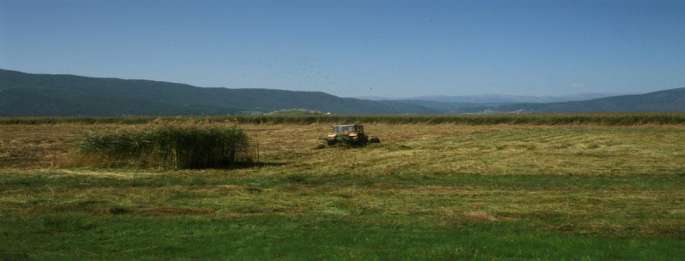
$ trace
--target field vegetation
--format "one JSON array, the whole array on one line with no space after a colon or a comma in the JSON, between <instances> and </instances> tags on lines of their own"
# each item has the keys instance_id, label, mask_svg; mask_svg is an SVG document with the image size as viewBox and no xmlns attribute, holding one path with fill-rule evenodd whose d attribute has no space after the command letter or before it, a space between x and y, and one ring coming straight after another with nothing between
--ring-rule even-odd
<instances>
[{"instance_id":1,"label":"field vegetation","mask_svg":"<svg viewBox=\"0 0 685 261\"><path fill-rule=\"evenodd\" d=\"M198 126L186 123L174 124L155 125L140 129L120 129L108 132L94 132L88 133L81 143L78 155L72 155L81 163L88 163L106 167L119 166L129 166L183 169L198 168L213 168L230 167L243 163L250 163L256 159L254 148L251 148L248 136L240 129L234 127L230 128L220 128L208 126Z\"/></svg>"},{"instance_id":2,"label":"field vegetation","mask_svg":"<svg viewBox=\"0 0 685 261\"><path fill-rule=\"evenodd\" d=\"M344 122L402 124L453 124L476 125L507 124L542 125L563 125L576 124L613 125L675 124L685 124L685 113L559 113L537 114L480 114L440 115L328 115L324 114L314 115L304 114L297 110L283 112L276 112L272 115L207 116L199 117L195 116L157 117L132 116L126 117L4 117L0 117L0 124L19 124L23 125L36 124L76 123L83 124L143 124L153 122L176 122L183 121L196 122L200 120L209 123L269 124L303 124L326 123L330 124Z\"/></svg>"},{"instance_id":3,"label":"field vegetation","mask_svg":"<svg viewBox=\"0 0 685 261\"><path fill-rule=\"evenodd\" d=\"M79 167L66 164L87 133L122 128L141 131L151 127L146 119L136 124L108 121L35 121L5 119L0 128L0 257L51 259L160 259L164 258L301 259L495 259L600 260L613 259L682 260L685 256L685 124L647 120L681 118L683 114L671 115L613 115L590 122L542 123L511 120L502 124L439 122L404 122L381 118L364 118L366 131L384 141L362 148L317 148L318 139L331 129L330 122L283 118L283 122L202 119L194 125L210 128L239 127L259 143L261 165L243 168L191 170L143 169L131 166L111 168ZM561 115L571 118L605 117L596 115ZM641 120L615 122L613 117L636 118ZM542 119L549 116L528 115L522 118Z\"/></svg>"}]
</instances>

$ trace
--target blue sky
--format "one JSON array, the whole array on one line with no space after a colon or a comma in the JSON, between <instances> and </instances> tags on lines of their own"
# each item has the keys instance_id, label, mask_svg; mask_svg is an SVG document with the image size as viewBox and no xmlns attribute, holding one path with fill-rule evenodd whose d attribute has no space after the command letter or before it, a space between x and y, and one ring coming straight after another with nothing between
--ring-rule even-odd
<instances>
[{"instance_id":1,"label":"blue sky","mask_svg":"<svg viewBox=\"0 0 685 261\"><path fill-rule=\"evenodd\" d=\"M501 94L526 95L560 95L580 93L637 93L685 86L685 1L578 0L570 1L373 1L198 1L0 0L0 68L39 73L65 73L92 76L135 78L182 82L200 86L219 86L233 88L268 88L319 91L345 96L394 96Z\"/></svg>"}]
</instances>

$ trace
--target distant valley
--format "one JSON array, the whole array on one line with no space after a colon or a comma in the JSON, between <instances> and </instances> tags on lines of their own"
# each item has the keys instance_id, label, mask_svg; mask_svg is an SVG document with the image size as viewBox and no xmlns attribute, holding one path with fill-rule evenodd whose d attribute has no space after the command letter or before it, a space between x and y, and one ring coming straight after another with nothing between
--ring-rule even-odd
<instances>
[{"instance_id":1,"label":"distant valley","mask_svg":"<svg viewBox=\"0 0 685 261\"><path fill-rule=\"evenodd\" d=\"M451 96L445 95L423 96L403 98L395 98L375 96L370 96L366 97L362 96L356 98L372 100L381 100L385 101L392 100L415 100L439 102L456 103L497 104L528 103L547 103L558 102L579 101L622 95L617 93L582 93L580 94L557 96L533 96L511 95L500 95L496 94L480 95Z\"/></svg>"}]
</instances>

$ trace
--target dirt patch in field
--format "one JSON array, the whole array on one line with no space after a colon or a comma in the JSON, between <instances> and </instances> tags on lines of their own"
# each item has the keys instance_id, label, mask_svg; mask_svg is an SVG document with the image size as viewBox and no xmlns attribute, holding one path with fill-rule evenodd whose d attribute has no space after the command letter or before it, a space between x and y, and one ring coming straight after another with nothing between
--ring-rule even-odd
<instances>
[{"instance_id":1,"label":"dirt patch in field","mask_svg":"<svg viewBox=\"0 0 685 261\"><path fill-rule=\"evenodd\" d=\"M476 221L498 221L498 220L495 216L488 213L484 211L470 211L464 213L464 217L469 220Z\"/></svg>"}]
</instances>

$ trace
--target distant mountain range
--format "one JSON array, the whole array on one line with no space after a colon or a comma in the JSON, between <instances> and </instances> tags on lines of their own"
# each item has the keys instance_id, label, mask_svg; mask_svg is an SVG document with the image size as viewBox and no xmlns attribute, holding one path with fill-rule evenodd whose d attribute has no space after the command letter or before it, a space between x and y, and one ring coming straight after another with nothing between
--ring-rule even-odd
<instances>
[{"instance_id":1,"label":"distant mountain range","mask_svg":"<svg viewBox=\"0 0 685 261\"><path fill-rule=\"evenodd\" d=\"M500 104L523 103L549 103L556 102L579 101L601 98L613 96L622 95L617 93L586 93L581 94L558 96L529 96L507 95L499 95L495 94L487 95L451 96L440 95L436 96L424 96L405 98L395 98L372 96L358 98L362 99L386 101L391 100L415 100L441 102L454 103L489 104Z\"/></svg>"},{"instance_id":2,"label":"distant mountain range","mask_svg":"<svg viewBox=\"0 0 685 261\"><path fill-rule=\"evenodd\" d=\"M68 75L33 74L5 70L0 70L0 115L5 116L107 116L130 115L189 115L255 113L268 112L285 109L297 108L346 114L393 114L404 113L427 114L440 112L419 105L397 101L373 101L350 98L343 98L320 92L312 92L260 89L201 88L185 84L144 80L130 80L111 78L97 78Z\"/></svg>"},{"instance_id":3,"label":"distant mountain range","mask_svg":"<svg viewBox=\"0 0 685 261\"><path fill-rule=\"evenodd\" d=\"M512 104L499 106L493 109L500 111L513 111L536 112L685 112L685 88L678 88L635 95L625 95L594 99L590 100L539 104L530 103L526 104Z\"/></svg>"},{"instance_id":4,"label":"distant mountain range","mask_svg":"<svg viewBox=\"0 0 685 261\"><path fill-rule=\"evenodd\" d=\"M355 98L343 98L321 92L292 91L268 89L244 89L206 88L183 84L157 81L86 77L70 75L32 74L0 69L0 116L110 116L133 115L205 115L265 113L282 110L297 109L344 114L421 114L476 113L543 112L685 112L685 88L674 89L644 94L606 97L602 94L589 94L588 100L576 100L569 97L541 98L537 99L525 96L464 96L458 97L430 96L399 100L371 100ZM555 99L562 99L562 102L549 102Z\"/></svg>"}]
</instances>

